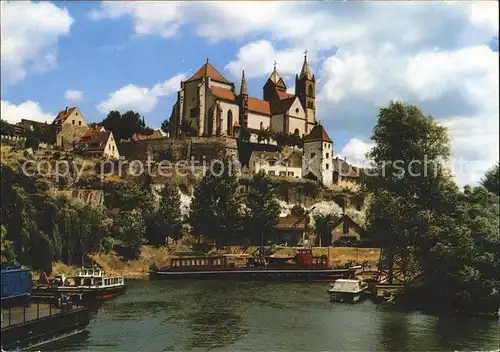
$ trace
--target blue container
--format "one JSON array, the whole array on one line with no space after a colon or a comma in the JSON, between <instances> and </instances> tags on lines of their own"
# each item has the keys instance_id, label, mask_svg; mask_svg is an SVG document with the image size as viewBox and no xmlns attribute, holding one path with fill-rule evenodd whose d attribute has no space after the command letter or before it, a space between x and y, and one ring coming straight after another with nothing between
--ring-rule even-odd
<instances>
[{"instance_id":1,"label":"blue container","mask_svg":"<svg viewBox=\"0 0 500 352\"><path fill-rule=\"evenodd\" d=\"M31 292L32 282L32 278L30 270L19 267L12 267L12 268L1 269L1 300L3 305L7 300L16 299L21 299L24 297L29 298Z\"/></svg>"}]
</instances>

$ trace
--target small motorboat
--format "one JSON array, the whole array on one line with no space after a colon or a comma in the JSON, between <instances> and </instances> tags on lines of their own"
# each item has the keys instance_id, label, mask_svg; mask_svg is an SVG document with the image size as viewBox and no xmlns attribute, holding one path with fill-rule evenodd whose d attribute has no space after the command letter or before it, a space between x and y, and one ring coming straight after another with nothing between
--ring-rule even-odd
<instances>
[{"instance_id":1,"label":"small motorboat","mask_svg":"<svg viewBox=\"0 0 500 352\"><path fill-rule=\"evenodd\" d=\"M364 294L368 288L368 284L360 280L344 279L339 279L334 282L328 291L330 295L331 301L343 302L350 303L355 303L361 300Z\"/></svg>"}]
</instances>

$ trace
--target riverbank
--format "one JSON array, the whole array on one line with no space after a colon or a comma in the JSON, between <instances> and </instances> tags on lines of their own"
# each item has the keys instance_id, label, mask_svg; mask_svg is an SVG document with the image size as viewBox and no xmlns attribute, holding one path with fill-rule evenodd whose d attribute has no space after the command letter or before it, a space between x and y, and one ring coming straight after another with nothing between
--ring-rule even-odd
<instances>
[{"instance_id":1,"label":"riverbank","mask_svg":"<svg viewBox=\"0 0 500 352\"><path fill-rule=\"evenodd\" d=\"M123 276L129 279L146 279L151 265L162 267L168 266L169 260L176 257L192 255L200 255L193 253L186 248L180 246L172 247L163 247L143 246L141 250L141 256L136 260L126 260L115 253L100 253L90 254L89 257L107 273L111 275ZM328 255L329 267L342 267L355 263L367 263L369 268L376 268L380 254L380 250L375 248L326 247L313 247L313 255ZM53 264L53 276L63 274L67 276L76 275L78 268L75 266L71 266L58 262ZM251 254L259 247L249 247L245 248L237 247L229 247L213 252L214 255L219 254ZM275 256L293 256L296 252L295 248L289 247L276 249Z\"/></svg>"}]
</instances>

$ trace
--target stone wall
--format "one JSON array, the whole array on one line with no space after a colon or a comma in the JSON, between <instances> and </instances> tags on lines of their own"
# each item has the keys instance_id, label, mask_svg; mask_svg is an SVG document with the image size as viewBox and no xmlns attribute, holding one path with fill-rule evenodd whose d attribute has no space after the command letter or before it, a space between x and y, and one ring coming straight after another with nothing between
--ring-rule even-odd
<instances>
[{"instance_id":1,"label":"stone wall","mask_svg":"<svg viewBox=\"0 0 500 352\"><path fill-rule=\"evenodd\" d=\"M56 143L58 147L64 150L71 150L73 147L73 143L80 141L81 137L87 132L88 128L87 126L80 125L66 124L62 124L62 130L58 131L56 139Z\"/></svg>"},{"instance_id":2,"label":"stone wall","mask_svg":"<svg viewBox=\"0 0 500 352\"><path fill-rule=\"evenodd\" d=\"M146 160L149 156L153 160L157 161L166 160L176 161L181 160L191 160L191 158L198 161L202 161L204 156L206 161L210 161L220 153L230 156L238 156L237 142L235 138L225 137L187 137L183 138L167 138L134 142L130 141L119 143L118 148L120 155L129 160Z\"/></svg>"}]
</instances>

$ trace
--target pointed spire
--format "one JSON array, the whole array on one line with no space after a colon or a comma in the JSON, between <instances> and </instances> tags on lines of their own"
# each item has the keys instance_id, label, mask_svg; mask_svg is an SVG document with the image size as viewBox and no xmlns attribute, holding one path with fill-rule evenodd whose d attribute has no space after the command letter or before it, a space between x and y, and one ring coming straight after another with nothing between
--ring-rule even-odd
<instances>
[{"instance_id":1,"label":"pointed spire","mask_svg":"<svg viewBox=\"0 0 500 352\"><path fill-rule=\"evenodd\" d=\"M247 95L247 90L245 76L244 69L242 72L241 86L240 91L240 95Z\"/></svg>"},{"instance_id":2,"label":"pointed spire","mask_svg":"<svg viewBox=\"0 0 500 352\"><path fill-rule=\"evenodd\" d=\"M311 71L308 64L307 59L307 55L308 51L306 50L304 53L304 61L301 72L299 78L307 77L306 78L306 79L311 80L312 78Z\"/></svg>"},{"instance_id":3,"label":"pointed spire","mask_svg":"<svg viewBox=\"0 0 500 352\"><path fill-rule=\"evenodd\" d=\"M273 71L270 76L269 78L272 82L276 84L280 79L280 77L276 69L277 62L275 60L274 64L274 68Z\"/></svg>"}]
</instances>

